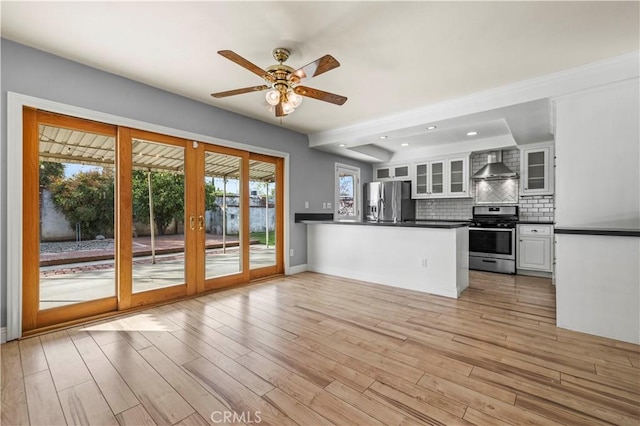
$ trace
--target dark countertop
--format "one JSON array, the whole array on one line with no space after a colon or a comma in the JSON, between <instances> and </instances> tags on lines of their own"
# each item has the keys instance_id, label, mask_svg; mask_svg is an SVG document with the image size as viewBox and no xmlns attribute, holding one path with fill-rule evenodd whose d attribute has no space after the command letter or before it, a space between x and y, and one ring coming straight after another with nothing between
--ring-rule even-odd
<instances>
[{"instance_id":1,"label":"dark countertop","mask_svg":"<svg viewBox=\"0 0 640 426\"><path fill-rule=\"evenodd\" d=\"M516 223L519 224L524 224L543 225L549 225L553 226L555 224L552 222L545 221L525 220L520 220Z\"/></svg>"},{"instance_id":2,"label":"dark countertop","mask_svg":"<svg viewBox=\"0 0 640 426\"><path fill-rule=\"evenodd\" d=\"M640 237L640 229L622 228L593 228L587 227L583 228L577 227L555 227L555 234L591 235L608 236L633 237Z\"/></svg>"},{"instance_id":3,"label":"dark countertop","mask_svg":"<svg viewBox=\"0 0 640 426\"><path fill-rule=\"evenodd\" d=\"M454 229L454 228L467 227L470 223L463 221L443 221L423 220L404 222L392 223L394 222L371 222L349 221L333 221L311 220L301 220L296 223L317 224L353 225L368 226L402 227L427 228Z\"/></svg>"}]
</instances>

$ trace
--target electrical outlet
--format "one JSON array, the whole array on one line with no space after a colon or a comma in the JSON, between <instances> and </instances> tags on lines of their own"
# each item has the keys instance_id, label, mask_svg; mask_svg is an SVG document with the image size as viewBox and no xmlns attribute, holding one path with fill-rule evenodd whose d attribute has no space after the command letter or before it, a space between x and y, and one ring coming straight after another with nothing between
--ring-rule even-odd
<instances>
[{"instance_id":1,"label":"electrical outlet","mask_svg":"<svg viewBox=\"0 0 640 426\"><path fill-rule=\"evenodd\" d=\"M305 201L304 203L304 207L305 209L309 209L309 201Z\"/></svg>"},{"instance_id":2,"label":"electrical outlet","mask_svg":"<svg viewBox=\"0 0 640 426\"><path fill-rule=\"evenodd\" d=\"M294 249L290 249L290 257L293 257L294 255Z\"/></svg>"},{"instance_id":3,"label":"electrical outlet","mask_svg":"<svg viewBox=\"0 0 640 426\"><path fill-rule=\"evenodd\" d=\"M421 266L425 268L427 268L427 258L425 258L421 260Z\"/></svg>"},{"instance_id":4,"label":"electrical outlet","mask_svg":"<svg viewBox=\"0 0 640 426\"><path fill-rule=\"evenodd\" d=\"M328 202L330 203L327 203L327 209L331 209L332 207L332 203Z\"/></svg>"},{"instance_id":5,"label":"electrical outlet","mask_svg":"<svg viewBox=\"0 0 640 426\"><path fill-rule=\"evenodd\" d=\"M327 209L327 204L328 203L324 202L322 204L322 209Z\"/></svg>"}]
</instances>

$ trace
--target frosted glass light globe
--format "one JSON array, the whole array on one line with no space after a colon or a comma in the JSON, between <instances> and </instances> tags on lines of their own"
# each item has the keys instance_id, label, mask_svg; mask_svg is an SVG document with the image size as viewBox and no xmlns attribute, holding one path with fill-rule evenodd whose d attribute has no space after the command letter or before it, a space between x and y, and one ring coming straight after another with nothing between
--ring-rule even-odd
<instances>
[{"instance_id":1,"label":"frosted glass light globe","mask_svg":"<svg viewBox=\"0 0 640 426\"><path fill-rule=\"evenodd\" d=\"M273 106L277 105L280 101L280 94L276 89L268 91L265 95L265 98L268 104L272 105Z\"/></svg>"}]
</instances>

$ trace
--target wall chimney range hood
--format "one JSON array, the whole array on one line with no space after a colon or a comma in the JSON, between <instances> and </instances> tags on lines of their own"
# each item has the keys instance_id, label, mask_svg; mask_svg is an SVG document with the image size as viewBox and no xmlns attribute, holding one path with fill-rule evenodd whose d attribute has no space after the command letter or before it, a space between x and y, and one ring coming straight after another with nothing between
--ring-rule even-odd
<instances>
[{"instance_id":1,"label":"wall chimney range hood","mask_svg":"<svg viewBox=\"0 0 640 426\"><path fill-rule=\"evenodd\" d=\"M487 164L475 173L472 177L477 180L506 179L519 177L517 173L513 171L502 163L502 151L492 151L487 154Z\"/></svg>"}]
</instances>

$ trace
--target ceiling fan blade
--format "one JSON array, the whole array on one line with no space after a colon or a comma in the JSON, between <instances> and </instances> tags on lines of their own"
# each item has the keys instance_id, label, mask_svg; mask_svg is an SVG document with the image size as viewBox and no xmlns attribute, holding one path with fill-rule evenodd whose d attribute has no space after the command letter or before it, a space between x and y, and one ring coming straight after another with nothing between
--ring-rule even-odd
<instances>
[{"instance_id":1,"label":"ceiling fan blade","mask_svg":"<svg viewBox=\"0 0 640 426\"><path fill-rule=\"evenodd\" d=\"M338 105L343 105L347 100L347 98L343 96L308 87L302 86L297 86L294 90L296 94L303 96L312 98L320 100Z\"/></svg>"},{"instance_id":2,"label":"ceiling fan blade","mask_svg":"<svg viewBox=\"0 0 640 426\"><path fill-rule=\"evenodd\" d=\"M292 73L294 75L298 77L301 81L305 79L309 79L324 73L340 66L340 64L335 58L330 55L326 55L300 68Z\"/></svg>"},{"instance_id":3,"label":"ceiling fan blade","mask_svg":"<svg viewBox=\"0 0 640 426\"><path fill-rule=\"evenodd\" d=\"M274 81L274 77L261 68L254 64L232 51L228 50L222 50L217 52L217 53L226 58L248 70L268 81Z\"/></svg>"},{"instance_id":4,"label":"ceiling fan blade","mask_svg":"<svg viewBox=\"0 0 640 426\"><path fill-rule=\"evenodd\" d=\"M276 117L282 117L288 115L284 113L284 111L282 101L275 106Z\"/></svg>"},{"instance_id":5,"label":"ceiling fan blade","mask_svg":"<svg viewBox=\"0 0 640 426\"><path fill-rule=\"evenodd\" d=\"M265 85L261 85L259 86L255 86L226 91L210 94L215 98L221 98L247 93L266 90L270 87Z\"/></svg>"}]
</instances>

